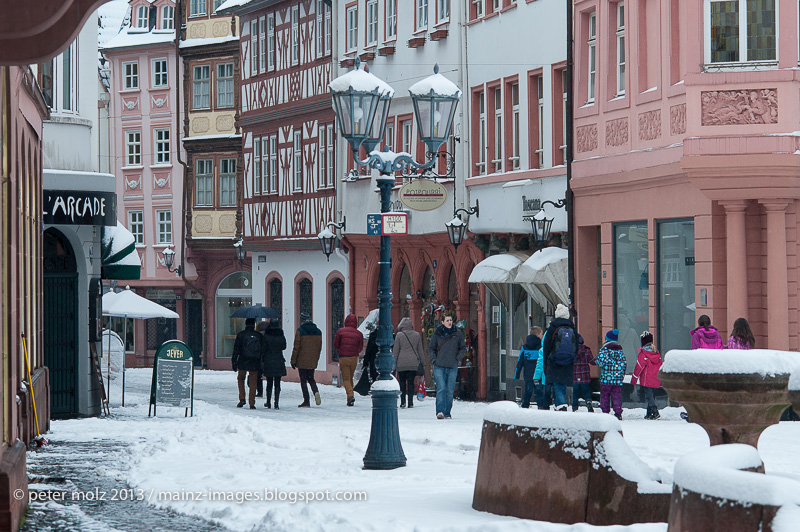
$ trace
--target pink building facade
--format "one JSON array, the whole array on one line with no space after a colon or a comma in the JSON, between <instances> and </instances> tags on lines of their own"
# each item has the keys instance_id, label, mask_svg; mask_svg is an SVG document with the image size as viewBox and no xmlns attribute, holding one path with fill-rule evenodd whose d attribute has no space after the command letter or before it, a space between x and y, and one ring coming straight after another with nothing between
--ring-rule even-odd
<instances>
[{"instance_id":1,"label":"pink building facade","mask_svg":"<svg viewBox=\"0 0 800 532\"><path fill-rule=\"evenodd\" d=\"M575 2L575 95L574 164L571 185L575 195L576 304L583 337L599 339L607 329L618 327L631 370L640 332L651 329L661 350L689 347L698 316L707 314L726 340L735 319L748 318L759 348L799 349L797 264L798 132L798 3L789 1L616 2L581 0Z\"/></svg>"},{"instance_id":2,"label":"pink building facade","mask_svg":"<svg viewBox=\"0 0 800 532\"><path fill-rule=\"evenodd\" d=\"M168 269L163 260L163 251L169 247L182 250L182 234L183 171L177 152L180 146L176 129L176 115L179 111L176 89L181 80L176 78L175 24L175 4L170 0L145 1L132 0L128 23L102 50L111 65L109 114L112 118L110 150L114 165L118 203L118 219L134 235L137 251L142 261L141 280L128 283L140 295L178 312L181 318L174 320L129 320L128 329L134 331L126 340L126 364L133 367L150 365L157 348L165 339L184 338L184 309L182 304L187 295L182 278ZM182 252L176 252L176 266Z\"/></svg>"}]
</instances>

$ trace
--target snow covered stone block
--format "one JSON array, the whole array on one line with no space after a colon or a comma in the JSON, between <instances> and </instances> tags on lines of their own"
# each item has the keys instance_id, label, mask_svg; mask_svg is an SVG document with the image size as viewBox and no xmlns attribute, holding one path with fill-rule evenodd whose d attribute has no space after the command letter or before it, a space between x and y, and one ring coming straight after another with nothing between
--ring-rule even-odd
<instances>
[{"instance_id":1,"label":"snow covered stone block","mask_svg":"<svg viewBox=\"0 0 800 532\"><path fill-rule=\"evenodd\" d=\"M800 355L796 353L768 350L729 350L699 349L690 351L682 350L671 350L666 355L659 376L671 400L683 405L689 416L689 421L699 424L707 433L712 445L728 443L743 443L755 446L762 431L770 425L778 423L782 413L791 404L786 391L790 375L800 364Z\"/></svg>"},{"instance_id":2,"label":"snow covered stone block","mask_svg":"<svg viewBox=\"0 0 800 532\"><path fill-rule=\"evenodd\" d=\"M473 502L473 509L504 515L559 523L624 524L666 521L671 487L662 485L657 474L638 459L622 439L620 422L612 416L584 413L568 413L520 409L515 403L503 401L490 405L485 413Z\"/></svg>"},{"instance_id":3,"label":"snow covered stone block","mask_svg":"<svg viewBox=\"0 0 800 532\"><path fill-rule=\"evenodd\" d=\"M738 532L792 532L797 530L800 517L800 482L786 477L764 474L764 468L758 452L754 447L742 444L729 444L716 446L686 455L677 462L674 472L674 482L669 517L668 532L705 532L717 530L734 530Z\"/></svg>"}]
</instances>

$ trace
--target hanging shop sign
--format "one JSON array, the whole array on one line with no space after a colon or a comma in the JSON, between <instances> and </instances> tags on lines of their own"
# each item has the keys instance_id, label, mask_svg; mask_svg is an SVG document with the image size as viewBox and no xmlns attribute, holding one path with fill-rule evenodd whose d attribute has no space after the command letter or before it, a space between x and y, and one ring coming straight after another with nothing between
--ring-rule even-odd
<instances>
[{"instance_id":1,"label":"hanging shop sign","mask_svg":"<svg viewBox=\"0 0 800 532\"><path fill-rule=\"evenodd\" d=\"M153 415L156 415L156 409L157 405L180 407L186 408L185 417L193 413L194 360L192 351L186 343L176 340L169 340L161 344L155 355L151 384L150 405L148 412L149 417L151 407Z\"/></svg>"},{"instance_id":2,"label":"hanging shop sign","mask_svg":"<svg viewBox=\"0 0 800 532\"><path fill-rule=\"evenodd\" d=\"M116 194L112 192L103 192L64 190L44 190L43 207L43 223L55 225L87 225L116 226Z\"/></svg>"},{"instance_id":3,"label":"hanging shop sign","mask_svg":"<svg viewBox=\"0 0 800 532\"><path fill-rule=\"evenodd\" d=\"M367 215L367 234L373 236L381 236L404 235L408 234L408 213L389 212L387 213L376 213Z\"/></svg>"},{"instance_id":4,"label":"hanging shop sign","mask_svg":"<svg viewBox=\"0 0 800 532\"><path fill-rule=\"evenodd\" d=\"M402 186L398 192L398 197L403 204L410 209L414 210L425 211L433 210L443 205L447 199L447 192L444 186L437 182L427 179L416 179Z\"/></svg>"}]
</instances>

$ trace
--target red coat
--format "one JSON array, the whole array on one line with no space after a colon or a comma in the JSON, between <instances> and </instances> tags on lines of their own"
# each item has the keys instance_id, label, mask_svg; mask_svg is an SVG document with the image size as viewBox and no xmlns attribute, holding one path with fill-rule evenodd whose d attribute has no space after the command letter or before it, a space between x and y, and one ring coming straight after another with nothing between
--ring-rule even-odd
<instances>
[{"instance_id":1,"label":"red coat","mask_svg":"<svg viewBox=\"0 0 800 532\"><path fill-rule=\"evenodd\" d=\"M350 314L345 318L344 326L338 330L335 336L333 344L338 351L339 357L357 357L363 348L364 339L362 333L356 329L357 319L354 314Z\"/></svg>"},{"instance_id":2,"label":"red coat","mask_svg":"<svg viewBox=\"0 0 800 532\"><path fill-rule=\"evenodd\" d=\"M637 364L631 379L631 384L635 385L639 379L641 386L651 388L660 388L662 385L658 377L658 373L662 364L661 354L657 351L650 351L643 348L638 350Z\"/></svg>"}]
</instances>

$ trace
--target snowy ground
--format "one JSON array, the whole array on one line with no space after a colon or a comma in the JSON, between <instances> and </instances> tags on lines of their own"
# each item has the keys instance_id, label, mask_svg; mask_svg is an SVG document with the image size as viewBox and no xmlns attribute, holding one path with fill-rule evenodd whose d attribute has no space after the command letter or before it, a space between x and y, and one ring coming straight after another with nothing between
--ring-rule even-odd
<instances>
[{"instance_id":1,"label":"snowy ground","mask_svg":"<svg viewBox=\"0 0 800 532\"><path fill-rule=\"evenodd\" d=\"M95 418L52 422L50 440L54 443L118 443L128 451L120 453L118 468L99 467L93 474L118 476L134 489L134 495L155 506L213 521L233 531L435 531L602 531L665 532L667 524L643 524L626 527L600 527L543 523L477 512L471 507L485 403L455 402L452 420L435 420L432 397L399 412L401 440L409 465L392 471L365 471L360 468L369 437L371 400L358 396L354 408L346 408L344 389L321 385L322 406L298 410L301 394L297 383L284 383L280 411L266 410L261 399L257 410L237 409L236 381L233 372L196 371L194 418L183 418L183 409L159 407L158 417L147 417L151 369L127 370L125 407L113 406L111 418ZM670 478L675 461L685 453L710 445L703 429L679 419L680 409L667 408L659 421L644 421L642 409L625 410L622 426L625 440L644 461ZM767 471L800 475L800 423L782 423L766 430L759 444ZM365 496L366 500L289 502L302 494L326 492L344 498ZM38 506L53 512L74 512L69 503ZM28 453L31 464L49 459L46 451ZM112 381L112 397L119 397L119 385ZM262 500L272 495L286 500ZM260 499L241 502L246 496Z\"/></svg>"}]
</instances>

